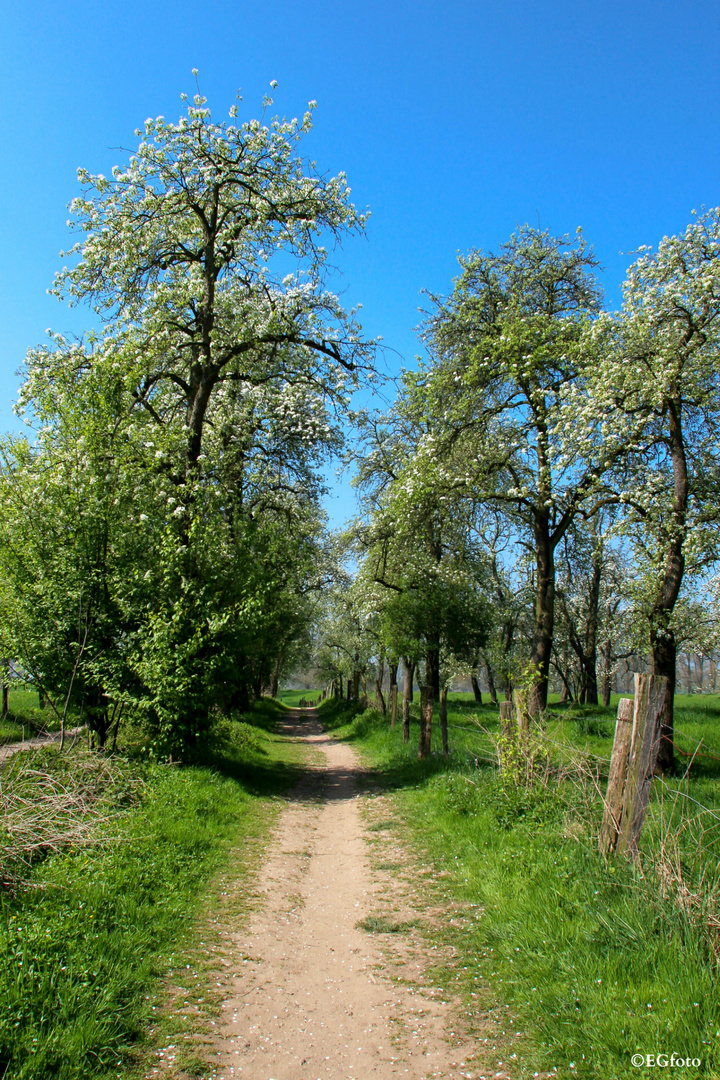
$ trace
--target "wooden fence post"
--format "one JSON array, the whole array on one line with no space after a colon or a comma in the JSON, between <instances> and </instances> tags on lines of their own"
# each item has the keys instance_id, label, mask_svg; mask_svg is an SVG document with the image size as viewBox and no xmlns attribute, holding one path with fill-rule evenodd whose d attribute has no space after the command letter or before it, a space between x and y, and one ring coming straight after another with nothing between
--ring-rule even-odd
<instances>
[{"instance_id":1,"label":"wooden fence post","mask_svg":"<svg viewBox=\"0 0 720 1080\"><path fill-rule=\"evenodd\" d=\"M628 763L632 739L634 704L631 698L621 698L618 704L616 726L611 758L602 825L600 830L599 847L602 854L607 857L616 847L621 819Z\"/></svg>"},{"instance_id":2,"label":"wooden fence post","mask_svg":"<svg viewBox=\"0 0 720 1080\"><path fill-rule=\"evenodd\" d=\"M529 733L529 718L527 698L527 692L523 690L517 689L513 691L513 700L515 707L517 727L522 737Z\"/></svg>"},{"instance_id":3,"label":"wooden fence post","mask_svg":"<svg viewBox=\"0 0 720 1080\"><path fill-rule=\"evenodd\" d=\"M620 702L599 843L600 851L606 856L616 850L633 859L637 856L639 839L647 809L660 744L661 722L666 695L669 691L667 677L635 674L635 702L625 699Z\"/></svg>"},{"instance_id":4,"label":"wooden fence post","mask_svg":"<svg viewBox=\"0 0 720 1080\"><path fill-rule=\"evenodd\" d=\"M505 737L512 737L514 725L513 722L513 706L512 701L501 701L499 706L500 710L500 714L501 734Z\"/></svg>"},{"instance_id":5,"label":"wooden fence post","mask_svg":"<svg viewBox=\"0 0 720 1080\"><path fill-rule=\"evenodd\" d=\"M667 677L635 674L635 703L631 745L617 847L618 851L634 859L637 855L639 838L646 813L660 744L661 724L666 697L669 691Z\"/></svg>"},{"instance_id":6,"label":"wooden fence post","mask_svg":"<svg viewBox=\"0 0 720 1080\"><path fill-rule=\"evenodd\" d=\"M427 757L430 753L431 747L431 735L433 704L433 687L424 685L421 688L420 718L419 759Z\"/></svg>"}]
</instances>

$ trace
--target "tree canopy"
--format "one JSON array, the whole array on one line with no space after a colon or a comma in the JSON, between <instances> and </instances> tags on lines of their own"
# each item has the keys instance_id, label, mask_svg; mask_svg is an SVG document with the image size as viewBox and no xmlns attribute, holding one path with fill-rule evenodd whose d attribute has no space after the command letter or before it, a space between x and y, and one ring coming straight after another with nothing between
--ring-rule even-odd
<instances>
[{"instance_id":1,"label":"tree canopy","mask_svg":"<svg viewBox=\"0 0 720 1080\"><path fill-rule=\"evenodd\" d=\"M283 667L315 654L316 669L357 696L372 672L381 708L386 667L393 687L402 656L411 694L413 672L436 698L459 673L470 677L477 697L481 668L492 696L525 684L531 713L543 712L551 685L591 703L609 698L613 664L644 653L674 687L678 642L712 638L714 620L696 617L718 561L718 438L720 424L720 209L701 212L682 234L644 251L629 269L620 312L603 312L597 260L584 238L521 226L497 252L471 249L447 295L431 295L419 334L427 356L399 378L397 400L383 412L350 412L353 393L374 378L374 345L329 287L332 251L365 227L343 173L327 175L303 154L314 102L301 119L268 118L273 102L266 96L259 119L239 120L240 101L218 122L199 93L176 123L152 117L137 131L138 147L107 177L81 170L69 225L78 237L54 283L57 297L87 308L95 325L78 341L58 335L27 353L18 409L31 431L3 439L0 449L0 644L55 705L71 690L102 746L128 710L143 718L154 751L193 751L217 713L243 707L266 687L276 692ZM343 449L351 419L360 515L342 539L328 537L322 504L325 463ZM672 694L664 718L663 765L672 767Z\"/></svg>"}]
</instances>

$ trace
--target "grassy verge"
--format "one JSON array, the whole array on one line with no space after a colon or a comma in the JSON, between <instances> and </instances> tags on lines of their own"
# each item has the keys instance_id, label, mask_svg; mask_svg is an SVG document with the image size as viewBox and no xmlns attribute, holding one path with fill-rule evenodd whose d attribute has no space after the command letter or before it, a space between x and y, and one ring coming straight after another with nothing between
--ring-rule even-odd
<instances>
[{"instance_id":1,"label":"grassy verge","mask_svg":"<svg viewBox=\"0 0 720 1080\"><path fill-rule=\"evenodd\" d=\"M206 914L208 887L227 866L228 853L232 850L234 879L241 882L256 863L278 807L271 797L282 792L297 774L299 749L268 730L281 707L265 702L249 723L225 723L207 765L187 767L118 760L92 844L64 845L30 861L23 887L2 894L0 965L0 1073L6 1080L75 1080L122 1075L165 1033L160 1018L167 974L193 946L193 930ZM85 751L75 751L75 759L49 748L33 754L33 766L47 777L74 770ZM26 755L19 755L2 770L4 790L11 784L13 770L27 769ZM199 956L188 976L196 990L203 978Z\"/></svg>"},{"instance_id":2,"label":"grassy verge","mask_svg":"<svg viewBox=\"0 0 720 1080\"><path fill-rule=\"evenodd\" d=\"M14 684L9 691L8 714L0 720L0 744L19 741L24 737L28 740L43 731L57 731L60 727L60 723L51 707L47 705L44 709L40 708L37 691ZM76 712L71 709L67 723L70 728L76 722Z\"/></svg>"},{"instance_id":3,"label":"grassy verge","mask_svg":"<svg viewBox=\"0 0 720 1080\"><path fill-rule=\"evenodd\" d=\"M655 1074L656 1068L632 1067L632 1054L672 1054L701 1061L700 1067L665 1068L665 1074L715 1076L720 1073L720 996L718 992L718 818L712 818L690 801L696 798L718 814L720 787L712 756L696 762L688 779L657 788L642 841L642 865L636 870L619 858L606 865L597 853L596 838L601 805L592 785L552 779L526 786L504 781L490 761L497 713L459 700L450 709L451 758L445 763L433 738L434 756L418 762L416 725L409 747L376 713L353 714L347 707L327 706L326 723L340 737L354 741L374 767L374 780L391 793L405 838L435 870L437 886L447 898L479 912L457 929L448 923L445 935L457 954L457 966L434 975L462 989L475 1015L502 1015L502 1033L517 1031L511 1060L497 1058L493 1069L516 1077L538 1075L579 1076L602 1080ZM603 778L601 757L611 749L612 710L558 711L549 724L555 762L577 754ZM711 754L715 754L712 725L717 723L717 702L690 700L678 708L678 737L690 743L702 736Z\"/></svg>"}]
</instances>

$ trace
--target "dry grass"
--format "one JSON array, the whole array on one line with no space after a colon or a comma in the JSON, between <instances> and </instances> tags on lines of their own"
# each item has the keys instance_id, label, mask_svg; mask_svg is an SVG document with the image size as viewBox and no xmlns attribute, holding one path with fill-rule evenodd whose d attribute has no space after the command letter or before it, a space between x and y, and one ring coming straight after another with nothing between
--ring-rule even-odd
<instances>
[{"instance_id":1,"label":"dry grass","mask_svg":"<svg viewBox=\"0 0 720 1080\"><path fill-rule=\"evenodd\" d=\"M131 774L125 762L79 748L62 755L54 748L16 754L0 771L0 888L16 888L26 884L30 868L39 858L62 849L110 840L108 825L119 807L134 804L140 797L144 781Z\"/></svg>"}]
</instances>

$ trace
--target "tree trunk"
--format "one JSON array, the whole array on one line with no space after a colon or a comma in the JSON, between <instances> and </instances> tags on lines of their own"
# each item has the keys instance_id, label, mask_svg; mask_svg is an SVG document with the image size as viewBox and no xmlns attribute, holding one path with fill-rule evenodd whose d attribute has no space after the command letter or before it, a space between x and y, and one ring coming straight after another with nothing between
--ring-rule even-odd
<instances>
[{"instance_id":1,"label":"tree trunk","mask_svg":"<svg viewBox=\"0 0 720 1080\"><path fill-rule=\"evenodd\" d=\"M588 599L588 611L582 661L583 671L583 685L585 692L585 701L591 705L598 705L597 664L597 635L599 620L599 604L602 576L604 548L602 537L598 537L596 532L592 555L592 569Z\"/></svg>"},{"instance_id":2,"label":"tree trunk","mask_svg":"<svg viewBox=\"0 0 720 1080\"><path fill-rule=\"evenodd\" d=\"M403 742L408 743L410 734L410 705L413 695L413 688L414 666L407 656L404 660L404 669L403 700L402 704L403 726Z\"/></svg>"},{"instance_id":3,"label":"tree trunk","mask_svg":"<svg viewBox=\"0 0 720 1080\"><path fill-rule=\"evenodd\" d=\"M494 671L486 655L484 660L488 685L488 690L491 702L494 705L498 705L498 700L496 687L494 677Z\"/></svg>"},{"instance_id":4,"label":"tree trunk","mask_svg":"<svg viewBox=\"0 0 720 1080\"><path fill-rule=\"evenodd\" d=\"M382 715L385 716L387 712L386 704L382 690L382 685L384 677L384 658L381 657L378 663L375 685L376 696Z\"/></svg>"},{"instance_id":5,"label":"tree trunk","mask_svg":"<svg viewBox=\"0 0 720 1080\"><path fill-rule=\"evenodd\" d=\"M405 656L404 660L405 676L405 681L404 685L407 690L408 698L409 702L412 703L414 699L414 680L416 667L415 662L411 659ZM408 668L410 672L410 678L408 684Z\"/></svg>"},{"instance_id":6,"label":"tree trunk","mask_svg":"<svg viewBox=\"0 0 720 1080\"><path fill-rule=\"evenodd\" d=\"M398 668L400 661L400 657L394 656L389 659L389 686L391 690L393 686L398 686L397 673L398 675Z\"/></svg>"},{"instance_id":7,"label":"tree trunk","mask_svg":"<svg viewBox=\"0 0 720 1080\"><path fill-rule=\"evenodd\" d=\"M281 659L279 656L274 665L270 688L270 696L277 699L279 687L279 678L281 663Z\"/></svg>"},{"instance_id":8,"label":"tree trunk","mask_svg":"<svg viewBox=\"0 0 720 1080\"><path fill-rule=\"evenodd\" d=\"M238 684L235 692L233 696L233 706L243 713L249 709L250 705L250 698L248 684L246 679L242 679Z\"/></svg>"},{"instance_id":9,"label":"tree trunk","mask_svg":"<svg viewBox=\"0 0 720 1080\"><path fill-rule=\"evenodd\" d=\"M338 688L338 696L342 702L343 696L343 677L341 673L338 676L337 684Z\"/></svg>"},{"instance_id":10,"label":"tree trunk","mask_svg":"<svg viewBox=\"0 0 720 1080\"><path fill-rule=\"evenodd\" d=\"M536 570L535 616L530 661L534 681L529 694L528 709L530 715L536 716L546 708L547 704L549 668L552 650L554 629L555 581L554 549L550 538L548 512L544 509L535 513L534 527Z\"/></svg>"},{"instance_id":11,"label":"tree trunk","mask_svg":"<svg viewBox=\"0 0 720 1080\"><path fill-rule=\"evenodd\" d=\"M3 678L2 687L2 711L1 715L3 718L8 715L9 709L9 685Z\"/></svg>"},{"instance_id":12,"label":"tree trunk","mask_svg":"<svg viewBox=\"0 0 720 1080\"><path fill-rule=\"evenodd\" d=\"M95 715L93 730L96 736L98 749L104 749L106 745L108 732L110 727L110 723L106 710L103 717Z\"/></svg>"},{"instance_id":13,"label":"tree trunk","mask_svg":"<svg viewBox=\"0 0 720 1080\"><path fill-rule=\"evenodd\" d=\"M438 700L440 696L440 669L439 656L440 652L439 643L439 635L433 632L429 637L429 641L426 656L426 664L425 683L431 688L434 700Z\"/></svg>"},{"instance_id":14,"label":"tree trunk","mask_svg":"<svg viewBox=\"0 0 720 1080\"><path fill-rule=\"evenodd\" d=\"M112 745L111 749L114 754L117 746L117 739L122 715L124 707L124 705L115 703L114 712L114 723Z\"/></svg>"},{"instance_id":15,"label":"tree trunk","mask_svg":"<svg viewBox=\"0 0 720 1080\"><path fill-rule=\"evenodd\" d=\"M420 729L419 750L418 755L419 759L423 759L430 755L431 749L432 716L434 699L434 694L432 686L426 684L421 686L420 723Z\"/></svg>"},{"instance_id":16,"label":"tree trunk","mask_svg":"<svg viewBox=\"0 0 720 1080\"><path fill-rule=\"evenodd\" d=\"M608 637L605 641L603 649L603 679L602 702L603 706L609 707L611 698L611 674L612 652L612 646L611 639Z\"/></svg>"},{"instance_id":17,"label":"tree trunk","mask_svg":"<svg viewBox=\"0 0 720 1080\"><path fill-rule=\"evenodd\" d=\"M689 488L686 457L680 415L681 405L675 401L668 403L669 442L673 468L674 497L673 508L674 530L667 550L664 569L650 617L650 639L653 661L653 674L668 678L668 688L663 700L657 768L659 772L672 772L674 768L674 696L676 688L676 642L670 619L682 584L685 565L684 544Z\"/></svg>"},{"instance_id":18,"label":"tree trunk","mask_svg":"<svg viewBox=\"0 0 720 1080\"><path fill-rule=\"evenodd\" d=\"M389 677L390 683L389 692L389 696L391 715L391 728L395 727L397 716L397 702L398 694L397 673L399 662L399 658L395 656L391 658L389 665Z\"/></svg>"},{"instance_id":19,"label":"tree trunk","mask_svg":"<svg viewBox=\"0 0 720 1080\"><path fill-rule=\"evenodd\" d=\"M668 691L664 698L660 734L660 744L657 762L658 772L672 772L674 768L674 715L673 700L676 688L676 644L673 630L667 626L663 633L658 633L656 624L651 629L653 664L652 674L656 676L664 676L668 681Z\"/></svg>"},{"instance_id":20,"label":"tree trunk","mask_svg":"<svg viewBox=\"0 0 720 1080\"><path fill-rule=\"evenodd\" d=\"M448 737L447 697L448 691L446 686L442 686L440 693L440 717L442 744L444 758L447 759L449 754Z\"/></svg>"},{"instance_id":21,"label":"tree trunk","mask_svg":"<svg viewBox=\"0 0 720 1080\"><path fill-rule=\"evenodd\" d=\"M474 701L478 704L482 705L482 695L476 673L473 672L471 676L471 683L474 697Z\"/></svg>"}]
</instances>

